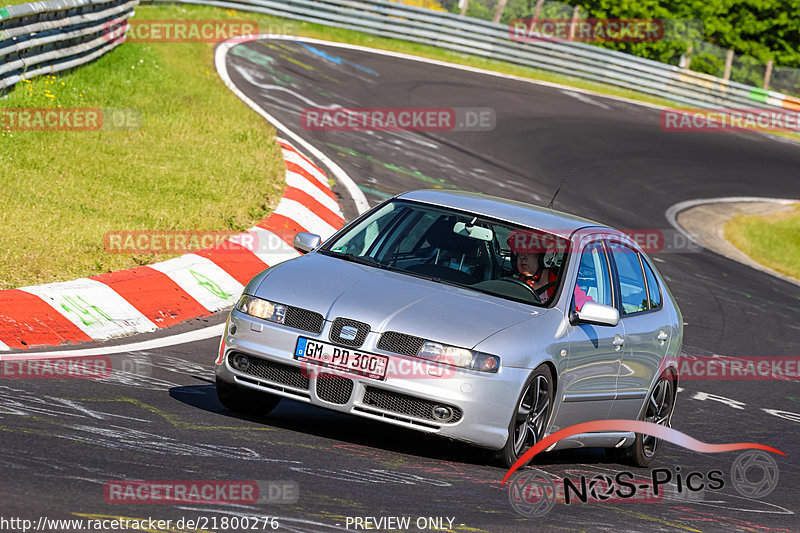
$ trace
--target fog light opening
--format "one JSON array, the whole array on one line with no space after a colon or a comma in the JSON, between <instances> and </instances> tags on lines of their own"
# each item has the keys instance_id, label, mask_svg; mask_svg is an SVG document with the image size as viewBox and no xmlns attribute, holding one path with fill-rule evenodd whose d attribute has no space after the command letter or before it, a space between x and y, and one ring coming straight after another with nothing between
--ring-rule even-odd
<instances>
[{"instance_id":1,"label":"fog light opening","mask_svg":"<svg viewBox=\"0 0 800 533\"><path fill-rule=\"evenodd\" d=\"M435 405L433 408L433 417L437 420L441 422L448 422L453 419L454 414L453 409L447 406L443 405Z\"/></svg>"},{"instance_id":2,"label":"fog light opening","mask_svg":"<svg viewBox=\"0 0 800 533\"><path fill-rule=\"evenodd\" d=\"M242 372L246 372L249 367L250 363L248 357L242 354L236 354L233 358L232 362L232 366L237 370Z\"/></svg>"}]
</instances>

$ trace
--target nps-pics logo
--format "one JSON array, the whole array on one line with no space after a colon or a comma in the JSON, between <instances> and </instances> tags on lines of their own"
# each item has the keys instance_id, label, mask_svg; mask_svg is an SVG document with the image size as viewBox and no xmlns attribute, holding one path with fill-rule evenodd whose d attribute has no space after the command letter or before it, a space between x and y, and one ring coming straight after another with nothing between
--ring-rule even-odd
<instances>
[{"instance_id":1,"label":"nps-pics logo","mask_svg":"<svg viewBox=\"0 0 800 533\"><path fill-rule=\"evenodd\" d=\"M624 420L604 420L579 424L565 428L543 439L520 457L503 478L501 486L508 482L508 500L517 513L527 517L545 516L559 501L565 504L609 501L618 502L630 501L651 503L661 501L668 486L678 492L677 496L692 499L684 494L721 490L725 485L724 473L720 470L682 472L680 467L652 469L650 479L636 478L632 472L619 472L612 476L605 474L558 479L538 469L527 470L514 474L537 454L563 439L582 433L618 431L645 434L702 453L717 453L740 450L747 450L735 460L730 472L730 482L738 493L747 498L756 499L765 497L778 486L778 465L768 452L786 455L777 449L756 443L711 444L702 442L671 428L648 422Z\"/></svg>"}]
</instances>

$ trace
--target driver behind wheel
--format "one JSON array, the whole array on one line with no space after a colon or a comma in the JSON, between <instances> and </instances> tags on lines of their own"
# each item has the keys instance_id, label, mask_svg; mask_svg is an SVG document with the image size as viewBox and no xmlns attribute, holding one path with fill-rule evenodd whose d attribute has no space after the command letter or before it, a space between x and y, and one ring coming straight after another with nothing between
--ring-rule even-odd
<instances>
[{"instance_id":1,"label":"driver behind wheel","mask_svg":"<svg viewBox=\"0 0 800 533\"><path fill-rule=\"evenodd\" d=\"M514 269L513 277L525 283L536 293L543 304L549 301L556 289L558 278L557 272L563 259L563 251L560 251L554 237L539 232L516 230L511 232L507 240L511 253L511 262ZM575 290L575 310L579 312L586 301L595 301L576 285Z\"/></svg>"}]
</instances>

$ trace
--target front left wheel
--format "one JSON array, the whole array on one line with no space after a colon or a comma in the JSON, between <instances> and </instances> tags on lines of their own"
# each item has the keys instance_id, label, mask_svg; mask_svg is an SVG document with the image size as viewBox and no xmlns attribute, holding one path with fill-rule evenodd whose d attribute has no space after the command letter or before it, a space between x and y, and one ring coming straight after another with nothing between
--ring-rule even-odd
<instances>
[{"instance_id":1,"label":"front left wheel","mask_svg":"<svg viewBox=\"0 0 800 533\"><path fill-rule=\"evenodd\" d=\"M552 373L547 365L540 365L532 374L528 380L518 401L509 426L509 436L505 445L497 454L499 461L505 466L510 468L524 453L543 438L552 410L554 391Z\"/></svg>"}]
</instances>

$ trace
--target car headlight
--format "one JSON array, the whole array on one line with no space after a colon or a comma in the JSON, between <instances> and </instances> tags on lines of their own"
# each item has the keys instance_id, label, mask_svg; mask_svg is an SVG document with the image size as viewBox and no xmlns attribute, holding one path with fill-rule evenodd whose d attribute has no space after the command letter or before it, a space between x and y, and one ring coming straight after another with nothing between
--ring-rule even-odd
<instances>
[{"instance_id":1,"label":"car headlight","mask_svg":"<svg viewBox=\"0 0 800 533\"><path fill-rule=\"evenodd\" d=\"M275 303L259 298L244 294L240 299L236 307L240 311L249 315L274 322L280 324L284 323L287 306Z\"/></svg>"},{"instance_id":2,"label":"car headlight","mask_svg":"<svg viewBox=\"0 0 800 533\"><path fill-rule=\"evenodd\" d=\"M420 349L417 356L424 359L441 363L479 371L496 373L500 366L500 358L496 356L479 352L433 342L425 342Z\"/></svg>"}]
</instances>

